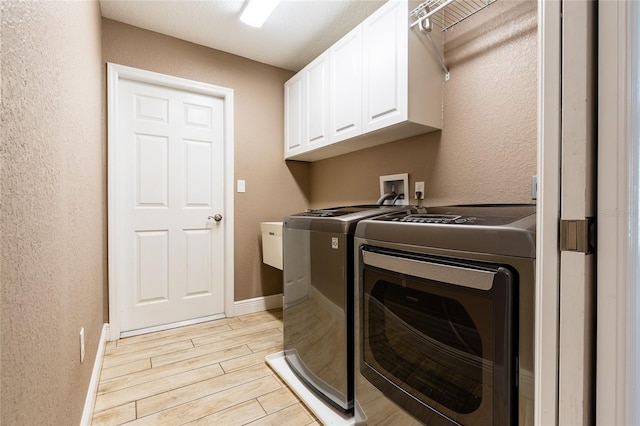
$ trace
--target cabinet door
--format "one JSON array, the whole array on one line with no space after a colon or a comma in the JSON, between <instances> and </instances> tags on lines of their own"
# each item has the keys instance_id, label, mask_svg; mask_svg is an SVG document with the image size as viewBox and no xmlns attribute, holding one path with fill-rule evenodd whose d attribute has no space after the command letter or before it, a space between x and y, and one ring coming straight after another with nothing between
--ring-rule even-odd
<instances>
[{"instance_id":1,"label":"cabinet door","mask_svg":"<svg viewBox=\"0 0 640 426\"><path fill-rule=\"evenodd\" d=\"M314 149L325 145L329 143L329 77L329 55L326 51L302 70L303 78L306 79L305 120L306 136L305 141L306 145L305 149Z\"/></svg>"},{"instance_id":2,"label":"cabinet door","mask_svg":"<svg viewBox=\"0 0 640 426\"><path fill-rule=\"evenodd\" d=\"M331 139L332 143L360 135L362 130L362 27L358 26L330 48L330 65L331 73L330 78L331 92L330 123Z\"/></svg>"},{"instance_id":3,"label":"cabinet door","mask_svg":"<svg viewBox=\"0 0 640 426\"><path fill-rule=\"evenodd\" d=\"M406 1L400 1L390 0L363 23L363 60L364 72L363 79L364 85L363 102L364 116L363 129L365 133L398 123L407 119L408 37L409 26L408 21L408 7Z\"/></svg>"},{"instance_id":4,"label":"cabinet door","mask_svg":"<svg viewBox=\"0 0 640 426\"><path fill-rule=\"evenodd\" d=\"M303 151L305 138L304 124L303 119L305 115L304 106L305 103L303 97L305 90L305 82L303 78L303 74L299 73L285 83L285 145L284 149L285 159L292 155Z\"/></svg>"}]
</instances>

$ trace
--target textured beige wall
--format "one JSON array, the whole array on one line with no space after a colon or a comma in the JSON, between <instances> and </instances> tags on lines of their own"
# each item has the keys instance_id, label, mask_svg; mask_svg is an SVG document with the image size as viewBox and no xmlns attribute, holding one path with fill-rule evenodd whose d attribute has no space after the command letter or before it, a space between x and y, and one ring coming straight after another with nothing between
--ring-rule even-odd
<instances>
[{"instance_id":1,"label":"textured beige wall","mask_svg":"<svg viewBox=\"0 0 640 426\"><path fill-rule=\"evenodd\" d=\"M292 72L252 61L236 56L110 20L103 19L103 53L105 61L227 87L234 89L235 117L235 178L246 180L246 193L235 193L235 300L242 300L282 292L282 272L262 263L260 241L260 221L280 221L287 214L305 209L308 203L308 165L299 163L287 167L283 160L284 82L292 76Z\"/></svg>"},{"instance_id":2,"label":"textured beige wall","mask_svg":"<svg viewBox=\"0 0 640 426\"><path fill-rule=\"evenodd\" d=\"M0 205L1 297L1 425L72 425L80 422L106 308L104 299L106 238L104 141L101 51L101 20L98 2L24 2L3 0L1 4L1 61L2 73ZM86 330L86 359L80 364L79 333L82 326Z\"/></svg>"},{"instance_id":3,"label":"textured beige wall","mask_svg":"<svg viewBox=\"0 0 640 426\"><path fill-rule=\"evenodd\" d=\"M452 78L444 84L444 129L440 132L419 136L311 164L311 198L313 207L372 202L379 198L379 176L408 172L412 193L415 181L425 181L425 206L461 203L531 203L531 176L536 174L537 49L536 34L536 1L502 0L445 33L445 57Z\"/></svg>"}]
</instances>

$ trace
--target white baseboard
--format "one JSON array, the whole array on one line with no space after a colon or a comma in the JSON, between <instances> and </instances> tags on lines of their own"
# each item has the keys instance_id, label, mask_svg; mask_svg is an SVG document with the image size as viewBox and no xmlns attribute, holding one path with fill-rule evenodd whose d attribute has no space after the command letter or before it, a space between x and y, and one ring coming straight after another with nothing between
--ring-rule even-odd
<instances>
[{"instance_id":1,"label":"white baseboard","mask_svg":"<svg viewBox=\"0 0 640 426\"><path fill-rule=\"evenodd\" d=\"M97 393L101 370L103 362L106 345L109 333L109 324L105 323L103 326L95 359L91 378L85 402L83 413L80 424L82 426L87 426L91 425Z\"/></svg>"},{"instance_id":2,"label":"white baseboard","mask_svg":"<svg viewBox=\"0 0 640 426\"><path fill-rule=\"evenodd\" d=\"M234 315L238 316L273 309L282 308L283 304L283 294L277 294L268 296L253 298L234 302Z\"/></svg>"},{"instance_id":3,"label":"white baseboard","mask_svg":"<svg viewBox=\"0 0 640 426\"><path fill-rule=\"evenodd\" d=\"M182 321L139 329L123 332L120 333L119 337L122 338L129 337L160 331L197 324L204 322L212 321L218 319L225 318L225 314L210 315L212 316L203 317Z\"/></svg>"}]
</instances>

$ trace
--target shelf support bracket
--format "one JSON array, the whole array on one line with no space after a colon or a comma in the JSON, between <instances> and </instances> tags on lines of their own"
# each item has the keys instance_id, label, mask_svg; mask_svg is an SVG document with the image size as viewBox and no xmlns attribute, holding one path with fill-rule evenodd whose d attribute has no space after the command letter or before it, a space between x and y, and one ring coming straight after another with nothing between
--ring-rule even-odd
<instances>
[{"instance_id":1,"label":"shelf support bracket","mask_svg":"<svg viewBox=\"0 0 640 426\"><path fill-rule=\"evenodd\" d=\"M440 51L437 47L431 36L432 25L430 18L425 18L427 19L420 20L418 26L421 32L425 34L431 45L444 72L445 80L447 82L450 78L450 72L445 63L444 58Z\"/></svg>"}]
</instances>

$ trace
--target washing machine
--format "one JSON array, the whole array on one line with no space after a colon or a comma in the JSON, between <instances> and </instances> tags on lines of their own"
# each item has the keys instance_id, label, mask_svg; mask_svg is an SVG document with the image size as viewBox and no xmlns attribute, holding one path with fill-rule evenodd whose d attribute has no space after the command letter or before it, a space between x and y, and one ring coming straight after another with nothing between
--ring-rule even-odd
<instances>
[{"instance_id":1,"label":"washing machine","mask_svg":"<svg viewBox=\"0 0 640 426\"><path fill-rule=\"evenodd\" d=\"M283 260L284 294L283 313L284 355L288 365L303 383L324 401L334 409L346 414L353 413L354 375L354 234L358 221L380 215L397 212L422 211L412 207L374 204L369 205L345 206L312 210L288 216L283 221Z\"/></svg>"}]
</instances>

